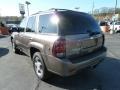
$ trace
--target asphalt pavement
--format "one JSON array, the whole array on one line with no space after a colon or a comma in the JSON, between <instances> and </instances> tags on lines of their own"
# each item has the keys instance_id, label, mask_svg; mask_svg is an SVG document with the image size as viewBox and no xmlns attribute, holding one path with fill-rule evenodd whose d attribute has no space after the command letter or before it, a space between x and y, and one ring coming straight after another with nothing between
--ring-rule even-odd
<instances>
[{"instance_id":1,"label":"asphalt pavement","mask_svg":"<svg viewBox=\"0 0 120 90\"><path fill-rule=\"evenodd\" d=\"M14 54L12 51L10 40L10 37L4 37L0 38L0 90L120 90L120 54L119 56L120 50L120 44L119 39L120 41L120 36L118 35L108 35L108 34L104 36L106 36L106 40L105 45L108 49L107 56L105 60L97 67L93 70L88 70L82 71L75 75L70 77L63 77L65 78L55 75L54 75L47 81L42 81L38 80L34 72L32 65L32 63L29 57L23 54Z\"/></svg>"}]
</instances>

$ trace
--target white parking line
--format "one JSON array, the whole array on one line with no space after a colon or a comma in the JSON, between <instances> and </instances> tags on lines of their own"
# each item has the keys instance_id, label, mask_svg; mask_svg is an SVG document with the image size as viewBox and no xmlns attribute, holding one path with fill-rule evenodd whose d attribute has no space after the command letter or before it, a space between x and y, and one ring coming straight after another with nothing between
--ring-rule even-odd
<instances>
[{"instance_id":1,"label":"white parking line","mask_svg":"<svg viewBox=\"0 0 120 90\"><path fill-rule=\"evenodd\" d=\"M114 58L119 58L120 60L120 57L114 54L109 50L108 49L107 53Z\"/></svg>"}]
</instances>

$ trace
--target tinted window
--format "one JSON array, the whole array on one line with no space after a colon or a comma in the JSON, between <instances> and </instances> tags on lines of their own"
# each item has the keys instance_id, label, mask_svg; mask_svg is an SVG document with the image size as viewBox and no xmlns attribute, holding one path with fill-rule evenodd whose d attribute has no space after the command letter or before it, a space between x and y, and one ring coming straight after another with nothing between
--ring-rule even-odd
<instances>
[{"instance_id":1,"label":"tinted window","mask_svg":"<svg viewBox=\"0 0 120 90\"><path fill-rule=\"evenodd\" d=\"M57 33L57 24L53 24L50 19L51 19L52 15L48 14L44 15L41 15L39 18L39 32L42 33L53 33L53 34Z\"/></svg>"},{"instance_id":2,"label":"tinted window","mask_svg":"<svg viewBox=\"0 0 120 90\"><path fill-rule=\"evenodd\" d=\"M87 14L83 14L76 12L62 12L60 13L59 14L60 19L59 28L60 31L58 32L62 35L70 35L81 34L92 33L96 32L94 33L99 33L100 31L100 29L97 23L91 16Z\"/></svg>"},{"instance_id":3,"label":"tinted window","mask_svg":"<svg viewBox=\"0 0 120 90\"><path fill-rule=\"evenodd\" d=\"M34 17L30 17L28 20L27 27L26 28L26 32L35 32L35 22L36 18L33 16Z\"/></svg>"},{"instance_id":4,"label":"tinted window","mask_svg":"<svg viewBox=\"0 0 120 90\"><path fill-rule=\"evenodd\" d=\"M120 25L120 22L116 22L115 25Z\"/></svg>"},{"instance_id":5,"label":"tinted window","mask_svg":"<svg viewBox=\"0 0 120 90\"><path fill-rule=\"evenodd\" d=\"M22 32L24 32L25 28L26 28L27 18L24 18L21 22L19 27L19 31Z\"/></svg>"},{"instance_id":6,"label":"tinted window","mask_svg":"<svg viewBox=\"0 0 120 90\"><path fill-rule=\"evenodd\" d=\"M100 22L100 26L108 26L107 22Z\"/></svg>"}]
</instances>

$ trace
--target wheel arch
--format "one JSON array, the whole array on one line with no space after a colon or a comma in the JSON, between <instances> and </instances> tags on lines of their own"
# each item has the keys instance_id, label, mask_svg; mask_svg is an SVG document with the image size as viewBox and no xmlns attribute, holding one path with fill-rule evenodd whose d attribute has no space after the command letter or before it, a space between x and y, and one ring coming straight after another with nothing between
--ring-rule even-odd
<instances>
[{"instance_id":1,"label":"wheel arch","mask_svg":"<svg viewBox=\"0 0 120 90\"><path fill-rule=\"evenodd\" d=\"M40 43L35 42L31 42L29 45L30 49L30 52L29 53L32 61L33 54L36 52L40 52L42 58L44 63L45 63L46 68L49 68L49 62L48 64L47 56L44 50L44 45Z\"/></svg>"}]
</instances>

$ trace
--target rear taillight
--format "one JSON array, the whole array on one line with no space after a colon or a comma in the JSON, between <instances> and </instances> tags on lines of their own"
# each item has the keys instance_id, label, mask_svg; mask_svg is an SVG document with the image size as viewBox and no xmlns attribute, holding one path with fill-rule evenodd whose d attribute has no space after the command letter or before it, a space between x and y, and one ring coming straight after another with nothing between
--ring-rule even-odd
<instances>
[{"instance_id":1,"label":"rear taillight","mask_svg":"<svg viewBox=\"0 0 120 90\"><path fill-rule=\"evenodd\" d=\"M52 54L56 57L60 58L64 58L65 57L66 49L66 42L65 38L58 38L60 39L56 40L53 46L52 50Z\"/></svg>"}]
</instances>

